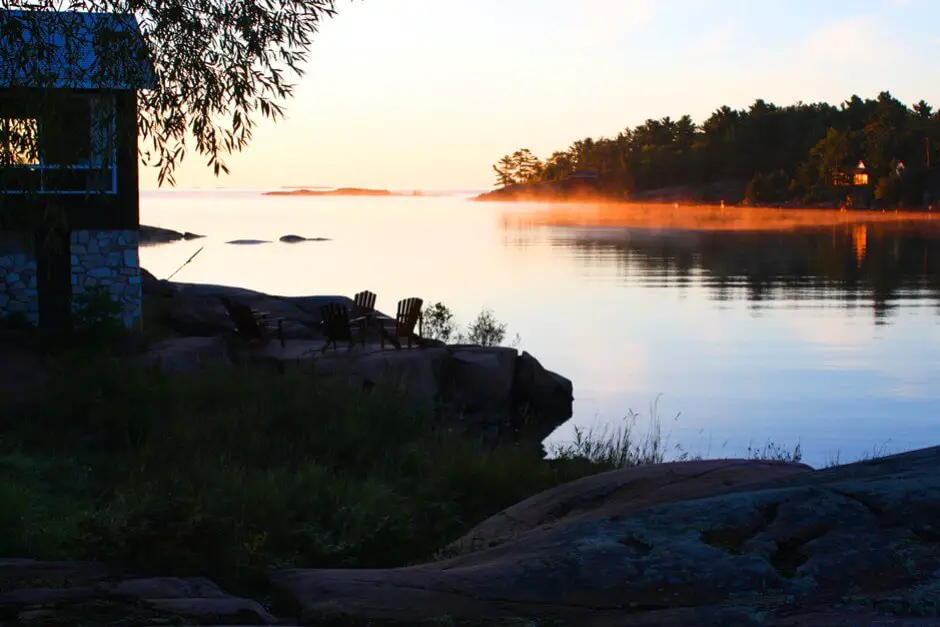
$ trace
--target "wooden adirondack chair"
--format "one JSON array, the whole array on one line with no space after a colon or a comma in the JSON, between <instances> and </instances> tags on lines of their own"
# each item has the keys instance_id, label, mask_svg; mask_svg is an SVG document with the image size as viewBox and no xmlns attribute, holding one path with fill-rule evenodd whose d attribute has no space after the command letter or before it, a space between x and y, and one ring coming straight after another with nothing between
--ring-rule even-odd
<instances>
[{"instance_id":1,"label":"wooden adirondack chair","mask_svg":"<svg viewBox=\"0 0 940 627\"><path fill-rule=\"evenodd\" d=\"M376 298L377 298L376 294L367 290L355 294L354 298L354 302L357 312L367 313L374 312L375 308Z\"/></svg>"},{"instance_id":2,"label":"wooden adirondack chair","mask_svg":"<svg viewBox=\"0 0 940 627\"><path fill-rule=\"evenodd\" d=\"M250 345L266 345L272 340L272 336L277 338L283 349L286 345L283 329L283 318L272 318L265 312L258 311L242 303L220 296L219 298L236 328L237 335Z\"/></svg>"},{"instance_id":3,"label":"wooden adirondack chair","mask_svg":"<svg viewBox=\"0 0 940 627\"><path fill-rule=\"evenodd\" d=\"M351 319L350 324L358 327L361 337L364 346L367 332L376 315L375 307L376 299L376 294L367 290L355 294L354 299L354 313L358 316Z\"/></svg>"},{"instance_id":4,"label":"wooden adirondack chair","mask_svg":"<svg viewBox=\"0 0 940 627\"><path fill-rule=\"evenodd\" d=\"M394 330L394 336L387 337L397 348L401 349L401 340L406 338L409 349L413 342L420 346L422 341L420 336L423 332L423 318L422 314L423 300L419 298L413 297L398 301ZM382 349L387 335L387 331L382 333ZM418 334L414 333L416 324L418 328Z\"/></svg>"},{"instance_id":5,"label":"wooden adirondack chair","mask_svg":"<svg viewBox=\"0 0 940 627\"><path fill-rule=\"evenodd\" d=\"M331 344L337 350L337 342L348 342L348 351L354 347L354 340L352 332L352 323L349 316L349 311L345 304L337 302L332 302L321 306L320 310L322 322L322 329L327 338L327 342L322 349L324 353ZM364 334L362 340L364 344Z\"/></svg>"}]
</instances>

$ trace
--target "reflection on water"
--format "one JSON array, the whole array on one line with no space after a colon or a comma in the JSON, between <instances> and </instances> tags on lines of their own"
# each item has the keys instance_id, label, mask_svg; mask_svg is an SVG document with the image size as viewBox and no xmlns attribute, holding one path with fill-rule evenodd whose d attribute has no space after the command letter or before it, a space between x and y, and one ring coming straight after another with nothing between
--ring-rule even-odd
<instances>
[{"instance_id":1,"label":"reflection on water","mask_svg":"<svg viewBox=\"0 0 940 627\"><path fill-rule=\"evenodd\" d=\"M936 308L940 287L940 232L932 222L919 222L910 218L868 223L851 223L840 220L846 212L814 212L824 224L827 216L839 221L827 226L800 226L787 230L759 230L753 227L739 230L667 231L636 226L618 227L609 219L604 227L571 226L572 212L563 211L556 227L552 210L532 221L509 215L502 220L507 245L516 246L535 237L559 249L571 249L582 262L603 259L614 262L620 273L666 287L688 284L694 277L713 301L747 300L755 305L765 301L811 301L840 304L846 308L856 308L864 302L870 305L876 323L885 323L902 300L929 302Z\"/></svg>"},{"instance_id":2,"label":"reflection on water","mask_svg":"<svg viewBox=\"0 0 940 627\"><path fill-rule=\"evenodd\" d=\"M697 206L674 204L592 204L523 205L505 210L501 218L504 228L524 226L642 228L647 230L684 231L783 231L806 227L826 227L836 225L868 223L903 225L916 225L921 229L937 229L940 224L932 212L904 213L896 211L857 211L806 209L783 209L702 205Z\"/></svg>"},{"instance_id":3,"label":"reflection on water","mask_svg":"<svg viewBox=\"0 0 940 627\"><path fill-rule=\"evenodd\" d=\"M838 453L851 459L874 449L896 451L940 443L940 396L933 383L940 378L940 309L940 231L932 216L813 211L785 215L778 211L741 210L662 207L504 207L500 220L505 246L528 251L544 244L580 268L580 282L593 287L602 309L589 308L591 320L581 324L598 326L602 350L592 353L608 365L580 382L580 406L574 422L583 425L612 420L612 406L645 409L648 400L664 393L666 419L681 411L682 419L664 425L674 442L696 452L731 456L740 455L745 442L803 443L809 463L820 466ZM555 439L570 438L571 428L558 430Z\"/></svg>"},{"instance_id":4,"label":"reflection on water","mask_svg":"<svg viewBox=\"0 0 940 627\"><path fill-rule=\"evenodd\" d=\"M868 224L863 224L861 225L856 225L852 227L852 242L856 257L857 266L861 267L866 255L867 249L867 244Z\"/></svg>"}]
</instances>

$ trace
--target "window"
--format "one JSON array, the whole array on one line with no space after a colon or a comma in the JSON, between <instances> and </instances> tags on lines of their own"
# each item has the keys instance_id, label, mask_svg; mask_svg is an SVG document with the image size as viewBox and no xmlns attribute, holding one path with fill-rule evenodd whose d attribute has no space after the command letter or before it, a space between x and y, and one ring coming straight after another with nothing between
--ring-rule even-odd
<instances>
[{"instance_id":1,"label":"window","mask_svg":"<svg viewBox=\"0 0 940 627\"><path fill-rule=\"evenodd\" d=\"M0 132L3 138L3 152L2 163L14 165L34 165L39 163L38 144L38 120L34 118L5 118L0 121Z\"/></svg>"},{"instance_id":2,"label":"window","mask_svg":"<svg viewBox=\"0 0 940 627\"><path fill-rule=\"evenodd\" d=\"M39 123L37 118L15 117L2 117L0 121L0 165L2 172L0 179L0 190L6 191L37 190L40 185L40 174L36 167L40 164L39 145Z\"/></svg>"},{"instance_id":3,"label":"window","mask_svg":"<svg viewBox=\"0 0 940 627\"><path fill-rule=\"evenodd\" d=\"M3 156L0 161L3 170L1 188L5 193L27 191L56 194L97 193L116 193L117 189L115 102L113 96L106 94L58 96L46 106L42 115L36 118L0 117L0 138Z\"/></svg>"}]
</instances>

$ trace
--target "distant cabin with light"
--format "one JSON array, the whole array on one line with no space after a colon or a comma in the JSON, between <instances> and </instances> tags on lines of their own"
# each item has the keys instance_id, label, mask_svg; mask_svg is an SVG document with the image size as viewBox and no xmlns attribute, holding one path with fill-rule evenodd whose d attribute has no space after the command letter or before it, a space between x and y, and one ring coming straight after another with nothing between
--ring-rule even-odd
<instances>
[{"instance_id":1,"label":"distant cabin with light","mask_svg":"<svg viewBox=\"0 0 940 627\"><path fill-rule=\"evenodd\" d=\"M859 161L854 168L846 169L836 173L833 178L833 185L839 189L845 207L856 208L871 208L874 201L874 187L870 173L864 161Z\"/></svg>"},{"instance_id":2,"label":"distant cabin with light","mask_svg":"<svg viewBox=\"0 0 940 627\"><path fill-rule=\"evenodd\" d=\"M862 160L857 165L853 173L853 186L868 186L870 178L866 165Z\"/></svg>"},{"instance_id":3,"label":"distant cabin with light","mask_svg":"<svg viewBox=\"0 0 940 627\"><path fill-rule=\"evenodd\" d=\"M120 305L122 322L129 328L139 324L142 298L138 252L139 214L137 123L137 89L153 89L157 79L137 22L133 15L35 10L0 11L0 318L20 317L44 329L69 329L73 311L91 291L105 292Z\"/></svg>"}]
</instances>

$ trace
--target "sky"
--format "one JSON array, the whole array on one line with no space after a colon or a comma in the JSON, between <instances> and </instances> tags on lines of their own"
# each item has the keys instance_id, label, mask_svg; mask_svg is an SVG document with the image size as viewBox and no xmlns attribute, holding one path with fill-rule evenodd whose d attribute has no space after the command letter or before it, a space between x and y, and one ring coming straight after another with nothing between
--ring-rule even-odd
<instances>
[{"instance_id":1,"label":"sky","mask_svg":"<svg viewBox=\"0 0 940 627\"><path fill-rule=\"evenodd\" d=\"M689 114L699 123L723 104L742 109L759 97L782 106L799 101L840 103L854 94L872 98L885 89L909 105L923 98L940 107L940 30L940 1L931 0L338 0L338 14L323 23L293 98L287 102L287 119L259 124L250 147L227 159L232 173L216 178L201 156L191 151L177 172L177 188L215 187L252 188L316 185L394 189L463 190L487 189L495 185L491 166L504 154L527 147L543 158L583 137L612 136L647 119ZM155 169L141 168L141 187L157 188Z\"/></svg>"}]
</instances>

